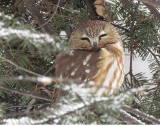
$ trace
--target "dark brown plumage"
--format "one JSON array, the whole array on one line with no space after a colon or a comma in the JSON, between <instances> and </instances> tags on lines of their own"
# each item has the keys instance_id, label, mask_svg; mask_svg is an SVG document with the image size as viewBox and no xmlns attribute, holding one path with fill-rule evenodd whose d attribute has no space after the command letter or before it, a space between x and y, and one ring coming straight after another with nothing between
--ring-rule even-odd
<instances>
[{"instance_id":1,"label":"dark brown plumage","mask_svg":"<svg viewBox=\"0 0 160 126\"><path fill-rule=\"evenodd\" d=\"M60 55L57 57L56 62L56 76L58 76L62 78L66 77L69 78L73 79L77 78L77 79L79 78L84 81L93 78L93 76L97 73L98 69L97 63L101 60L99 58L100 52L98 51L91 51L77 50L73 50L69 53L71 54ZM67 66L63 64L68 64Z\"/></svg>"}]
</instances>

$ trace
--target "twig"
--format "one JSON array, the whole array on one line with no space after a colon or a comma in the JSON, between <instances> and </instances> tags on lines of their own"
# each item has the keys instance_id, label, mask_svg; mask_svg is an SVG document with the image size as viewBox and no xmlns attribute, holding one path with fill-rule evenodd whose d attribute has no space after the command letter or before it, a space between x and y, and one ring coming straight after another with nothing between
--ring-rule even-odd
<instances>
[{"instance_id":1,"label":"twig","mask_svg":"<svg viewBox=\"0 0 160 126\"><path fill-rule=\"evenodd\" d=\"M160 83L160 77L156 80L155 81L156 83Z\"/></svg>"},{"instance_id":2,"label":"twig","mask_svg":"<svg viewBox=\"0 0 160 126\"><path fill-rule=\"evenodd\" d=\"M158 84L155 91L154 92L153 98L151 103L149 107L149 110L152 110L152 107L154 103L154 101L155 101L158 94L157 92L158 92L160 85ZM153 104L152 104L152 103L153 103Z\"/></svg>"},{"instance_id":3,"label":"twig","mask_svg":"<svg viewBox=\"0 0 160 126\"><path fill-rule=\"evenodd\" d=\"M42 77L42 75L36 73L28 70L24 68L22 68L22 67L18 65L13 62L12 62L1 56L0 55L0 59L1 59L6 62L7 62L12 65L16 67L18 69L26 72L33 75Z\"/></svg>"},{"instance_id":4,"label":"twig","mask_svg":"<svg viewBox=\"0 0 160 126\"><path fill-rule=\"evenodd\" d=\"M123 109L124 110L133 114L136 115L140 116L142 118L154 123L155 124L160 124L160 121L157 119L146 114L141 112L141 111L133 109L127 106L124 106Z\"/></svg>"},{"instance_id":5,"label":"twig","mask_svg":"<svg viewBox=\"0 0 160 126\"><path fill-rule=\"evenodd\" d=\"M158 10L154 7L150 5L144 3L145 6L149 9L152 14L154 14L155 18L156 16L159 21L160 19L160 14Z\"/></svg>"},{"instance_id":6,"label":"twig","mask_svg":"<svg viewBox=\"0 0 160 126\"><path fill-rule=\"evenodd\" d=\"M48 103L44 103L36 104L29 105L25 104L20 105L8 106L7 106L3 109L7 109L18 108L28 107L28 106L32 107L35 106L33 107L37 106L48 105L50 105L49 101Z\"/></svg>"},{"instance_id":7,"label":"twig","mask_svg":"<svg viewBox=\"0 0 160 126\"><path fill-rule=\"evenodd\" d=\"M97 19L97 15L95 11L94 6L92 3L94 3L90 0L85 0L85 3L90 14L92 20L93 19Z\"/></svg>"},{"instance_id":8,"label":"twig","mask_svg":"<svg viewBox=\"0 0 160 126\"><path fill-rule=\"evenodd\" d=\"M76 13L80 13L80 11L76 10L68 10L67 8L63 7L62 7L59 5L60 6L56 5L51 2L50 1L50 5L57 7L58 6L58 8L60 8L73 14ZM44 2L46 1L42 1L42 3Z\"/></svg>"},{"instance_id":9,"label":"twig","mask_svg":"<svg viewBox=\"0 0 160 126\"><path fill-rule=\"evenodd\" d=\"M47 74L56 67L55 66L54 64L53 66L48 69L43 75L45 76Z\"/></svg>"},{"instance_id":10,"label":"twig","mask_svg":"<svg viewBox=\"0 0 160 126\"><path fill-rule=\"evenodd\" d=\"M43 77L45 78L39 77L31 77L27 76L29 77L18 76L18 77L2 78L0 78L0 82L9 81L26 81L33 82L37 82L41 83L45 85L53 83L53 82L58 83L69 83L73 82L77 84L81 84L82 83L86 85L86 87L89 83L90 82L85 82L85 83L82 81L74 79L67 78L53 77ZM128 92L132 93L135 93L140 91L144 91L145 90L150 89L150 87L146 85L147 86L142 86L138 88L128 89L122 92L128 93L126 92L130 93ZM110 88L107 86L100 86L102 88ZM95 85L98 89L99 87L98 85ZM112 88L115 89L117 88Z\"/></svg>"},{"instance_id":11,"label":"twig","mask_svg":"<svg viewBox=\"0 0 160 126\"><path fill-rule=\"evenodd\" d=\"M148 48L148 50L152 55L156 61L156 62L160 69L160 63L155 54Z\"/></svg>"},{"instance_id":12,"label":"twig","mask_svg":"<svg viewBox=\"0 0 160 126\"><path fill-rule=\"evenodd\" d=\"M128 124L137 124L142 125L145 124L139 121L139 120L132 116L128 113L123 110L120 110L120 117L122 120L123 121Z\"/></svg>"},{"instance_id":13,"label":"twig","mask_svg":"<svg viewBox=\"0 0 160 126\"><path fill-rule=\"evenodd\" d=\"M62 118L67 115L72 114L78 111L84 109L82 108L88 107L98 102L102 102L107 101L112 99L108 98L103 98L105 99L101 98L103 99L101 99L96 100L95 98L95 101L90 101L90 103L86 104L83 102L78 102L71 104L65 106L65 109L60 108L57 110L55 110L51 113L49 113L55 116L53 117L54 116L50 117L51 116L45 117L48 119L45 121L41 120L44 122L37 121L39 122L34 124L47 124L49 122L54 122L55 119Z\"/></svg>"},{"instance_id":14,"label":"twig","mask_svg":"<svg viewBox=\"0 0 160 126\"><path fill-rule=\"evenodd\" d=\"M48 106L52 103L49 102L47 103L38 104L30 105L24 105L10 106L4 108L6 111L6 109L21 108L21 107L26 108L27 106L32 107L39 107L37 106L41 107L37 109L41 111L34 111L36 110L32 111L26 112L25 111L12 113L7 113L5 114L5 118L15 118L13 117L17 118L17 116L21 116L20 117L28 115L33 115L45 113L43 112L47 110L44 110L44 106L46 109L46 106ZM3 117L0 117L0 119L3 119Z\"/></svg>"},{"instance_id":15,"label":"twig","mask_svg":"<svg viewBox=\"0 0 160 126\"><path fill-rule=\"evenodd\" d=\"M22 91L15 89L9 87L1 83L0 84L0 88L13 92L20 94L25 95L38 99L40 99L48 101L52 101L52 99L41 96L34 93Z\"/></svg>"},{"instance_id":16,"label":"twig","mask_svg":"<svg viewBox=\"0 0 160 126\"><path fill-rule=\"evenodd\" d=\"M151 5L155 7L160 8L160 1L158 0L137 0L147 4Z\"/></svg>"},{"instance_id":17,"label":"twig","mask_svg":"<svg viewBox=\"0 0 160 126\"><path fill-rule=\"evenodd\" d=\"M123 27L116 24L111 23L112 25L123 30L127 32L131 32L129 30Z\"/></svg>"},{"instance_id":18,"label":"twig","mask_svg":"<svg viewBox=\"0 0 160 126\"><path fill-rule=\"evenodd\" d=\"M37 111L23 112L25 111L20 112L10 113L5 114L5 118L13 118L11 119L16 118L18 117L16 116L20 117L29 115L33 116L34 115L41 115L45 112L41 110L42 111ZM0 117L1 120L3 120L3 119L4 118ZM17 123L18 125L21 123ZM5 122L6 121L4 121L4 122ZM27 124L26 123L26 125L27 125Z\"/></svg>"},{"instance_id":19,"label":"twig","mask_svg":"<svg viewBox=\"0 0 160 126\"><path fill-rule=\"evenodd\" d=\"M31 77L27 76L29 77L24 76L26 77L20 76L16 77L4 78L0 78L0 81L23 81L36 82L48 85L49 84L54 83L52 82L59 83L64 83L67 82L65 83L70 82L79 82L77 80L64 78L54 77L44 77L46 76L42 77Z\"/></svg>"},{"instance_id":20,"label":"twig","mask_svg":"<svg viewBox=\"0 0 160 126\"><path fill-rule=\"evenodd\" d=\"M57 11L57 10L59 7L60 1L62 0L58 0L58 2L56 8L54 12L48 20L37 28L36 29L42 28L44 26L49 23L50 20L56 15Z\"/></svg>"},{"instance_id":21,"label":"twig","mask_svg":"<svg viewBox=\"0 0 160 126\"><path fill-rule=\"evenodd\" d=\"M131 87L133 87L132 80L133 80L132 75L133 77L132 70L132 66L133 60L132 62L133 52L134 36L134 28L135 26L134 25L136 18L137 13L139 4L140 3L139 1L137 5L136 5L134 14L132 16L131 28L130 32L130 36L131 40L129 41L131 41L130 46L130 73L129 71L130 75Z\"/></svg>"},{"instance_id":22,"label":"twig","mask_svg":"<svg viewBox=\"0 0 160 126\"><path fill-rule=\"evenodd\" d=\"M136 79L135 75L132 75L133 78L136 83L137 81L138 86L141 86L143 84L139 84L141 83Z\"/></svg>"},{"instance_id":23,"label":"twig","mask_svg":"<svg viewBox=\"0 0 160 126\"><path fill-rule=\"evenodd\" d=\"M36 1L34 0L23 0L27 8L31 14L38 25L41 26L43 23L44 25L45 20L44 22L43 16L38 9L38 7L36 5ZM52 32L49 26L47 25L44 27L43 27L46 32L50 34L52 34Z\"/></svg>"}]
</instances>

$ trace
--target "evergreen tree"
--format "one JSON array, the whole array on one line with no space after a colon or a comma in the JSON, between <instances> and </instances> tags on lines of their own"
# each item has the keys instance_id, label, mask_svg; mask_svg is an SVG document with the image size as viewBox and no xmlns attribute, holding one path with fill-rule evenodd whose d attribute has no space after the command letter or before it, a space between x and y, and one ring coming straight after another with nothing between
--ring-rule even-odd
<instances>
[{"instance_id":1,"label":"evergreen tree","mask_svg":"<svg viewBox=\"0 0 160 126\"><path fill-rule=\"evenodd\" d=\"M1 0L0 3L0 120L1 124L88 124L160 124L160 106L159 108L160 100L160 1L152 0L152 2L149 0L91 0L35 0ZM96 20L104 20L109 22L117 28L122 38L125 49L128 49L130 53L130 70L125 76L124 82L120 91L115 94L97 98L93 95L88 93L90 89L83 84L78 85L76 80L69 80L54 77L55 73L55 58L60 53L64 53L68 51L67 42L72 30L76 25L84 22L89 19ZM133 74L133 59L135 56L135 52L143 60L147 59L150 64L152 78L150 79L144 76L144 72ZM68 95L60 98L58 102L53 102L53 92L55 88L60 88L68 92ZM56 82L61 83L56 86ZM12 122L10 118L14 119Z\"/></svg>"}]
</instances>

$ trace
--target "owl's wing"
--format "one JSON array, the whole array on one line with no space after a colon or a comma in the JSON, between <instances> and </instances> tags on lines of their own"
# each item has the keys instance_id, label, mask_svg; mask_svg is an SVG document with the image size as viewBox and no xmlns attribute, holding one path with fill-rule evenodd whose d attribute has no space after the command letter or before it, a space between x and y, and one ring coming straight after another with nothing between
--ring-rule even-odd
<instances>
[{"instance_id":1,"label":"owl's wing","mask_svg":"<svg viewBox=\"0 0 160 126\"><path fill-rule=\"evenodd\" d=\"M86 82L87 81L92 79L96 74L98 70L98 63L100 59L99 60L100 51L93 51L77 50L73 50L68 54L64 54L58 55L58 57L56 59L56 77L64 78L79 79Z\"/></svg>"},{"instance_id":2,"label":"owl's wing","mask_svg":"<svg viewBox=\"0 0 160 126\"><path fill-rule=\"evenodd\" d=\"M100 51L95 52L82 50L73 50L68 54L61 54L56 57L56 72L55 70L56 77L72 79L76 80L80 79L82 81L86 82L90 80L95 76L98 71L98 66ZM53 94L53 101L56 102L61 96L66 95L67 92L63 91L60 89L55 88Z\"/></svg>"}]
</instances>

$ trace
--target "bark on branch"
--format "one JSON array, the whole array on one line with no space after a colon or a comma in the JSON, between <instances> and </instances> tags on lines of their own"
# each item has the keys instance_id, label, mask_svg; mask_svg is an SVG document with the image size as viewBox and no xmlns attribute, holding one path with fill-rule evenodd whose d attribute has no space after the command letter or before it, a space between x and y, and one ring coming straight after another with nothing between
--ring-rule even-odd
<instances>
[{"instance_id":1,"label":"bark on branch","mask_svg":"<svg viewBox=\"0 0 160 126\"><path fill-rule=\"evenodd\" d=\"M97 19L97 15L94 8L94 5L91 3L94 3L90 1L92 0L85 0L85 3L89 12L92 19Z\"/></svg>"},{"instance_id":2,"label":"bark on branch","mask_svg":"<svg viewBox=\"0 0 160 126\"><path fill-rule=\"evenodd\" d=\"M122 110L120 110L120 115L121 117L119 118L123 119L121 120L127 124L135 124L141 125L145 124L139 121L139 120L132 116L128 113Z\"/></svg>"},{"instance_id":3,"label":"bark on branch","mask_svg":"<svg viewBox=\"0 0 160 126\"><path fill-rule=\"evenodd\" d=\"M123 110L129 112L133 114L141 117L142 118L154 123L155 124L160 124L160 121L157 119L146 114L141 112L141 111L133 109L127 106L125 106L124 105Z\"/></svg>"},{"instance_id":4,"label":"bark on branch","mask_svg":"<svg viewBox=\"0 0 160 126\"><path fill-rule=\"evenodd\" d=\"M1 56L0 55L0 59L14 66L19 70L21 70L25 72L33 75L42 77L42 75L38 74L24 68L23 68L15 63L11 61L10 61L5 58Z\"/></svg>"},{"instance_id":5,"label":"bark on branch","mask_svg":"<svg viewBox=\"0 0 160 126\"><path fill-rule=\"evenodd\" d=\"M36 5L36 0L23 0L27 8L33 17L36 22L39 26L43 25L45 22L43 18L43 16L38 9L38 7ZM51 31L49 26L47 25L46 25L43 27L46 32L50 34L52 34L52 31Z\"/></svg>"},{"instance_id":6,"label":"bark on branch","mask_svg":"<svg viewBox=\"0 0 160 126\"><path fill-rule=\"evenodd\" d=\"M45 23L38 27L39 28L43 27L47 24L48 24L51 19L55 16L59 7L61 0L58 0L55 11L54 12L51 16Z\"/></svg>"},{"instance_id":7,"label":"bark on branch","mask_svg":"<svg viewBox=\"0 0 160 126\"><path fill-rule=\"evenodd\" d=\"M39 95L34 93L28 92L23 91L11 88L1 83L0 84L0 88L5 90L17 93L22 95L26 95L37 99L40 99L48 101L52 101L52 99L44 97L45 96L41 96Z\"/></svg>"},{"instance_id":8,"label":"bark on branch","mask_svg":"<svg viewBox=\"0 0 160 126\"><path fill-rule=\"evenodd\" d=\"M160 20L160 14L158 10L154 7L150 5L144 3L144 4L150 11L155 17L157 17L158 20Z\"/></svg>"},{"instance_id":9,"label":"bark on branch","mask_svg":"<svg viewBox=\"0 0 160 126\"><path fill-rule=\"evenodd\" d=\"M137 0L147 4L155 7L160 8L160 1L158 0Z\"/></svg>"},{"instance_id":10,"label":"bark on branch","mask_svg":"<svg viewBox=\"0 0 160 126\"><path fill-rule=\"evenodd\" d=\"M131 24L130 37L130 42L131 40L130 47L130 69L129 74L130 72L130 78L131 86L133 86L132 82L133 78L133 73L132 72L133 68L132 70L133 61L132 60L133 56L133 52L134 38L134 31L136 18L138 10L138 9L140 2L138 2L139 3L135 6L135 10L134 13L131 18L132 20Z\"/></svg>"}]
</instances>

